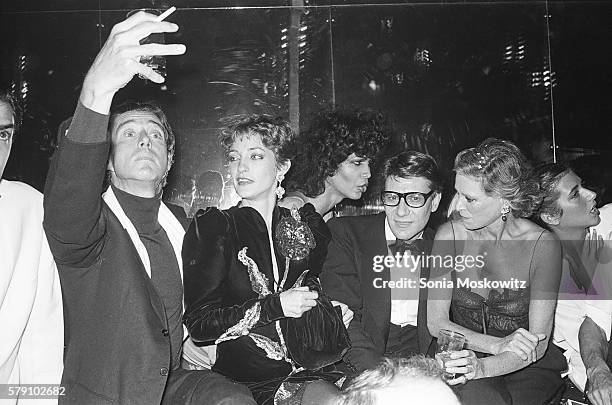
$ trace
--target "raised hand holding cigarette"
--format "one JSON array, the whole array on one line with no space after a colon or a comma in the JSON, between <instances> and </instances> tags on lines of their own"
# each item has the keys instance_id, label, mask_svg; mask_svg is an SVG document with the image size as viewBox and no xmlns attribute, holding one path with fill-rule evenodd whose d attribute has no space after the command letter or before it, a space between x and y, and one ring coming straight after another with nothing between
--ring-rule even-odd
<instances>
[{"instance_id":1,"label":"raised hand holding cigarette","mask_svg":"<svg viewBox=\"0 0 612 405\"><path fill-rule=\"evenodd\" d=\"M164 20L175 11L176 11L176 7L174 6L172 6L161 14L155 19L155 21L160 22Z\"/></svg>"},{"instance_id":2,"label":"raised hand holding cigarette","mask_svg":"<svg viewBox=\"0 0 612 405\"><path fill-rule=\"evenodd\" d=\"M151 68L141 63L140 58L144 55L179 55L185 53L186 47L181 44L140 44L140 40L153 33L177 32L178 25L162 20L172 13L174 6L158 16L140 11L114 26L106 42L96 57L85 78L80 98L83 105L101 114L108 114L115 93L122 88L137 74L157 83L163 83L165 78Z\"/></svg>"}]
</instances>

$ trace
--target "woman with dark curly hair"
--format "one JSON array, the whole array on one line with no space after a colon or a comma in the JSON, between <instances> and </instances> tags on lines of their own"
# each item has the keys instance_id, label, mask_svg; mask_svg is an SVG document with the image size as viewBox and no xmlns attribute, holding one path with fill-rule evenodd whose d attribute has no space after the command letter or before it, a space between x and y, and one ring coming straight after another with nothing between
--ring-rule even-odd
<instances>
[{"instance_id":1,"label":"woman with dark curly hair","mask_svg":"<svg viewBox=\"0 0 612 405\"><path fill-rule=\"evenodd\" d=\"M386 120L382 114L355 110L333 109L315 114L309 129L296 138L291 146L292 168L288 174L286 185L288 192L281 205L287 207L298 207L310 202L319 214L328 220L334 206L346 198L358 200L366 190L371 176L371 163L390 138Z\"/></svg>"},{"instance_id":2,"label":"woman with dark curly hair","mask_svg":"<svg viewBox=\"0 0 612 405\"><path fill-rule=\"evenodd\" d=\"M549 346L561 267L561 251L559 243L552 234L527 219L536 211L541 201L541 194L530 164L515 145L507 141L489 138L477 146L460 152L455 159L455 187L457 194L454 201L455 219L441 226L436 236L431 256L445 258L444 264L433 262L431 283L428 302L428 326L432 336L438 336L443 328L465 335L468 350L445 353L439 348L440 358L449 379L448 384L455 385L462 404L504 404L539 405L547 403L563 385L559 374L566 366L564 358L554 345Z\"/></svg>"},{"instance_id":3,"label":"woman with dark curly hair","mask_svg":"<svg viewBox=\"0 0 612 405\"><path fill-rule=\"evenodd\" d=\"M259 404L331 403L339 393L334 384L343 374L324 368L338 361L348 346L348 338L342 319L322 292L318 280L331 236L326 224L310 203L291 211L276 205L283 192L280 182L292 163L282 149L291 136L291 130L285 121L266 116L255 115L242 118L223 130L221 140L236 193L242 198L238 205L226 210L211 208L198 212L185 236L183 244L185 314L184 320L193 343L184 347L184 358L193 366L199 355L197 346L215 343L217 347L213 370L248 386Z\"/></svg>"}]
</instances>

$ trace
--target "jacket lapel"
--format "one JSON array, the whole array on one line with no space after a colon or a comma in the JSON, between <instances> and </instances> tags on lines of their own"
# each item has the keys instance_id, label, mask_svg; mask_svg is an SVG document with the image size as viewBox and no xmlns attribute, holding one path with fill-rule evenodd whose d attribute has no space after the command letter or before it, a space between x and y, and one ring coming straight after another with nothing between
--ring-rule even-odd
<instances>
[{"instance_id":1,"label":"jacket lapel","mask_svg":"<svg viewBox=\"0 0 612 405\"><path fill-rule=\"evenodd\" d=\"M123 226L113 211L109 208L109 216L111 217L118 232L123 232L123 238L125 242L124 246L127 246L131 254L126 259L125 268L137 271L139 276L142 280L142 284L145 289L153 310L164 325L166 321L165 312L161 298L155 289L149 275L143 263L140 255L136 247L133 243L129 243L131 240L129 233Z\"/></svg>"},{"instance_id":2,"label":"jacket lapel","mask_svg":"<svg viewBox=\"0 0 612 405\"><path fill-rule=\"evenodd\" d=\"M427 323L427 310L428 288L419 288L419 298L417 320L417 328L419 348L422 354L427 354L432 341L432 337L429 333ZM435 232L430 228L426 228L424 231L421 246L420 246L424 255L429 255L431 252ZM430 269L426 266L422 266L421 269L420 278L427 280L429 280L430 274Z\"/></svg>"},{"instance_id":3,"label":"jacket lapel","mask_svg":"<svg viewBox=\"0 0 612 405\"><path fill-rule=\"evenodd\" d=\"M361 245L363 251L362 274L361 273L362 285L366 286L364 291L365 299L369 304L368 310L375 315L375 319L382 331L382 333L385 343L388 337L391 309L391 294L389 288L374 288L374 279L379 278L385 281L390 281L390 270L386 265L380 273L373 270L373 261L375 256L386 256L388 253L387 243L385 235L385 213L383 212L373 217L371 222L364 223L365 227L362 230L363 239Z\"/></svg>"}]
</instances>

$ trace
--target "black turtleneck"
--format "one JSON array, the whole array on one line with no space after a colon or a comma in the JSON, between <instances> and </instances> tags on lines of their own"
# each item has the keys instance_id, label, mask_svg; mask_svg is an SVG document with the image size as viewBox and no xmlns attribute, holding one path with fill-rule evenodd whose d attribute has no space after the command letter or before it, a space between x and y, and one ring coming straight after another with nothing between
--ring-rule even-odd
<instances>
[{"instance_id":1,"label":"black turtleneck","mask_svg":"<svg viewBox=\"0 0 612 405\"><path fill-rule=\"evenodd\" d=\"M180 364L180 357L183 337L182 320L182 308L183 288L176 256L171 243L166 233L158 221L158 214L161 202L161 195L150 198L139 197L125 192L117 188L113 184L112 188L123 210L136 229L142 242L146 249L149 256L151 267L151 280L158 294L162 300L166 313L166 327L171 350L171 365L172 369L178 368Z\"/></svg>"}]
</instances>

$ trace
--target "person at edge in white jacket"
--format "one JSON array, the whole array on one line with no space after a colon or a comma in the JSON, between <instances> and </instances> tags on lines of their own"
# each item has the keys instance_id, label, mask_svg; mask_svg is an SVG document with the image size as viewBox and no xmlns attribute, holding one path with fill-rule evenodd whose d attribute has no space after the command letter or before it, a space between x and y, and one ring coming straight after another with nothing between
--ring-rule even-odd
<instances>
[{"instance_id":1,"label":"person at edge in white jacket","mask_svg":"<svg viewBox=\"0 0 612 405\"><path fill-rule=\"evenodd\" d=\"M0 404L55 404L63 388L59 386L63 368L63 350L64 338L61 288L56 266L50 251L42 225L43 215L43 197L41 193L24 183L2 179L3 174L20 121L20 110L16 101L9 93L3 92L0 96L0 329Z\"/></svg>"}]
</instances>

